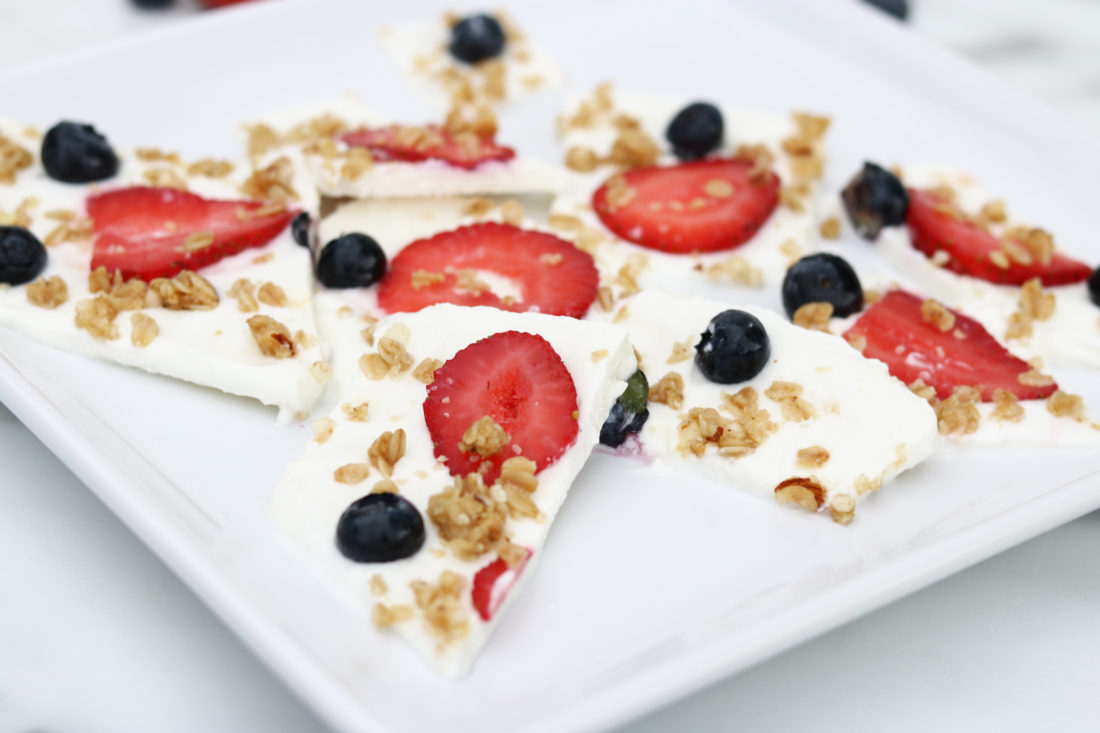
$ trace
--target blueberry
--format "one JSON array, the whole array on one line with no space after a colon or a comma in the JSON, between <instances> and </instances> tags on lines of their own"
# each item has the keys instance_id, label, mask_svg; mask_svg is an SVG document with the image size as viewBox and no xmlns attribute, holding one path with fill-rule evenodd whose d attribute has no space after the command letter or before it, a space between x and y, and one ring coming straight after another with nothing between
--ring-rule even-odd
<instances>
[{"instance_id":1,"label":"blueberry","mask_svg":"<svg viewBox=\"0 0 1100 733\"><path fill-rule=\"evenodd\" d=\"M294 241L301 246L309 248L311 243L310 231L311 223L311 216L306 212L302 212L295 217L291 223L291 231Z\"/></svg>"},{"instance_id":2,"label":"blueberry","mask_svg":"<svg viewBox=\"0 0 1100 733\"><path fill-rule=\"evenodd\" d=\"M35 235L25 228L11 226L0 226L0 282L16 285L28 282L36 278L46 265L47 255L45 248Z\"/></svg>"},{"instance_id":3,"label":"blueberry","mask_svg":"<svg viewBox=\"0 0 1100 733\"><path fill-rule=\"evenodd\" d=\"M62 121L51 128L45 135L42 143L41 154L42 163L48 175L55 180L71 183L84 183L104 180L113 177L118 172L119 164L117 156L104 136L97 132L93 126L81 123Z\"/></svg>"},{"instance_id":4,"label":"blueberry","mask_svg":"<svg viewBox=\"0 0 1100 733\"><path fill-rule=\"evenodd\" d=\"M723 143L724 125L722 114L714 105L704 102L695 102L680 110L672 120L667 129L665 135L672 147L675 155L682 160L692 160L701 158L716 149Z\"/></svg>"},{"instance_id":5,"label":"blueberry","mask_svg":"<svg viewBox=\"0 0 1100 733\"><path fill-rule=\"evenodd\" d=\"M695 363L705 377L714 383L729 384L743 382L753 378L764 368L770 356L770 340L764 327L758 319L747 312L732 309L721 312L711 320L696 347Z\"/></svg>"},{"instance_id":6,"label":"blueberry","mask_svg":"<svg viewBox=\"0 0 1100 733\"><path fill-rule=\"evenodd\" d=\"M908 0L863 0L868 4L902 21L907 20L909 12L909 5Z\"/></svg>"},{"instance_id":7,"label":"blueberry","mask_svg":"<svg viewBox=\"0 0 1100 733\"><path fill-rule=\"evenodd\" d=\"M1089 296L1092 302L1098 306L1100 306L1100 266L1098 266L1091 274L1088 280L1088 286Z\"/></svg>"},{"instance_id":8,"label":"blueberry","mask_svg":"<svg viewBox=\"0 0 1100 733\"><path fill-rule=\"evenodd\" d=\"M502 52L505 44L505 35L500 23L492 16L484 14L474 14L466 17L457 22L452 28L449 49L451 54L458 60L473 64L499 56Z\"/></svg>"},{"instance_id":9,"label":"blueberry","mask_svg":"<svg viewBox=\"0 0 1100 733\"><path fill-rule=\"evenodd\" d=\"M131 0L132 4L143 9L157 9L166 8L174 4L175 0Z\"/></svg>"},{"instance_id":10,"label":"blueberry","mask_svg":"<svg viewBox=\"0 0 1100 733\"><path fill-rule=\"evenodd\" d=\"M350 504L338 521L336 532L336 546L344 556L356 562L388 562L410 557L420 550L425 540L425 527L421 514L413 504L396 493L375 493L363 497Z\"/></svg>"},{"instance_id":11,"label":"blueberry","mask_svg":"<svg viewBox=\"0 0 1100 733\"><path fill-rule=\"evenodd\" d=\"M639 432L648 418L649 412L647 407L649 386L645 374L637 369L628 380L626 388L614 404L600 432L600 443L610 447L616 447L622 444L629 434Z\"/></svg>"},{"instance_id":12,"label":"blueberry","mask_svg":"<svg viewBox=\"0 0 1100 733\"><path fill-rule=\"evenodd\" d=\"M784 308L789 318L804 304L816 302L827 302L833 305L835 316L843 317L859 312L863 306L863 291L857 275L847 261L837 255L826 253L815 253L802 258L788 269L782 285L782 296Z\"/></svg>"},{"instance_id":13,"label":"blueberry","mask_svg":"<svg viewBox=\"0 0 1100 733\"><path fill-rule=\"evenodd\" d=\"M871 240L875 239L883 227L900 225L905 222L909 203L908 193L899 179L891 172L871 162L865 162L862 170L854 176L842 192L842 197L848 216L857 232L866 239Z\"/></svg>"},{"instance_id":14,"label":"blueberry","mask_svg":"<svg viewBox=\"0 0 1100 733\"><path fill-rule=\"evenodd\" d=\"M367 287L379 281L385 273L387 265L385 253L374 239L361 233L353 233L340 236L326 244L322 250L315 267L316 278L325 286L331 288L344 288Z\"/></svg>"}]
</instances>

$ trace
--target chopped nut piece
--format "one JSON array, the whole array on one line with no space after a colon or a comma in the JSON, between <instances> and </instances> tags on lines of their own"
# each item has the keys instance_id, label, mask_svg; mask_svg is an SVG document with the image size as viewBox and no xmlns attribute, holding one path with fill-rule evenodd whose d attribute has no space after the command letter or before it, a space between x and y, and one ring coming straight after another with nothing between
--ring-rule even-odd
<instances>
[{"instance_id":1,"label":"chopped nut piece","mask_svg":"<svg viewBox=\"0 0 1100 733\"><path fill-rule=\"evenodd\" d=\"M346 403L342 405L342 410L345 416L349 421L358 422L364 422L368 420L368 403L364 402L354 406Z\"/></svg>"},{"instance_id":2,"label":"chopped nut piece","mask_svg":"<svg viewBox=\"0 0 1100 733\"><path fill-rule=\"evenodd\" d=\"M258 288L257 297L260 302L273 307L285 307L288 303L288 299L283 289L279 286L270 282L265 282Z\"/></svg>"},{"instance_id":3,"label":"chopped nut piece","mask_svg":"<svg viewBox=\"0 0 1100 733\"><path fill-rule=\"evenodd\" d=\"M841 225L839 221L836 217L828 217L819 225L819 233L822 238L831 240L839 238L841 230Z\"/></svg>"},{"instance_id":4,"label":"chopped nut piece","mask_svg":"<svg viewBox=\"0 0 1100 733\"><path fill-rule=\"evenodd\" d=\"M1049 319L1055 311L1056 299L1053 293L1043 293L1040 277L1035 277L1025 282L1021 287L1019 306L1019 311L1024 318L1042 321Z\"/></svg>"},{"instance_id":5,"label":"chopped nut piece","mask_svg":"<svg viewBox=\"0 0 1100 733\"><path fill-rule=\"evenodd\" d=\"M1086 417L1083 400L1080 396L1071 394L1057 389L1047 400L1046 405L1049 412L1056 417L1065 417L1072 418L1078 421L1084 421Z\"/></svg>"},{"instance_id":6,"label":"chopped nut piece","mask_svg":"<svg viewBox=\"0 0 1100 733\"><path fill-rule=\"evenodd\" d=\"M131 315L131 341L134 346L142 347L146 347L156 338L159 333L159 327L155 320L151 317L143 313L139 312Z\"/></svg>"},{"instance_id":7,"label":"chopped nut piece","mask_svg":"<svg viewBox=\"0 0 1100 733\"><path fill-rule=\"evenodd\" d=\"M955 328L956 318L953 312L952 312L937 301L933 299L926 299L922 304L921 309L921 313L923 320L933 325L940 331L945 333Z\"/></svg>"},{"instance_id":8,"label":"chopped nut piece","mask_svg":"<svg viewBox=\"0 0 1100 733\"><path fill-rule=\"evenodd\" d=\"M1014 227L1005 232L1005 239L1015 240L1027 248L1038 261L1045 266L1049 264L1053 256L1055 249L1053 237L1047 232L1039 228Z\"/></svg>"},{"instance_id":9,"label":"chopped nut piece","mask_svg":"<svg viewBox=\"0 0 1100 733\"><path fill-rule=\"evenodd\" d=\"M670 371L651 387L648 394L649 401L667 405L673 409L681 409L683 402L683 389L684 385L683 378L678 372Z\"/></svg>"},{"instance_id":10,"label":"chopped nut piece","mask_svg":"<svg viewBox=\"0 0 1100 733\"><path fill-rule=\"evenodd\" d=\"M441 651L450 644L466 636L469 632L468 614L463 605L461 600L466 584L461 575L449 570L444 570L435 585L419 580L411 583L416 604L423 617L425 627L437 640L437 649Z\"/></svg>"},{"instance_id":11,"label":"chopped nut piece","mask_svg":"<svg viewBox=\"0 0 1100 733\"><path fill-rule=\"evenodd\" d=\"M833 496L829 499L828 506L831 517L837 524L846 525L853 521L856 502L853 497L845 494L841 494Z\"/></svg>"},{"instance_id":12,"label":"chopped nut piece","mask_svg":"<svg viewBox=\"0 0 1100 733\"><path fill-rule=\"evenodd\" d=\"M346 484L354 484L359 483L366 479L370 472L370 466L365 463L348 463L336 469L333 474L333 477L336 482Z\"/></svg>"},{"instance_id":13,"label":"chopped nut piece","mask_svg":"<svg viewBox=\"0 0 1100 733\"><path fill-rule=\"evenodd\" d=\"M376 628L381 629L412 620L414 616L414 611L412 607L405 604L390 606L380 603L376 603L372 610L371 619Z\"/></svg>"},{"instance_id":14,"label":"chopped nut piece","mask_svg":"<svg viewBox=\"0 0 1100 733\"><path fill-rule=\"evenodd\" d=\"M797 463L800 468L817 468L826 464L830 458L830 452L818 444L807 448L800 449L797 453Z\"/></svg>"},{"instance_id":15,"label":"chopped nut piece","mask_svg":"<svg viewBox=\"0 0 1100 733\"><path fill-rule=\"evenodd\" d=\"M381 434L371 445L368 450L368 458L371 466L375 467L387 478L392 477L394 466L404 456L406 447L406 435L404 429L399 429L395 431L387 431Z\"/></svg>"},{"instance_id":16,"label":"chopped nut piece","mask_svg":"<svg viewBox=\"0 0 1100 733\"><path fill-rule=\"evenodd\" d=\"M689 452L697 456L703 456L709 443L719 444L726 429L732 424L731 420L720 415L718 411L712 408L691 408L686 416L682 417L679 426L678 448L683 452Z\"/></svg>"},{"instance_id":17,"label":"chopped nut piece","mask_svg":"<svg viewBox=\"0 0 1100 733\"><path fill-rule=\"evenodd\" d=\"M810 302L802 305L793 314L792 321L795 325L807 329L828 332L828 323L833 314L834 308L832 304L827 302Z\"/></svg>"},{"instance_id":18,"label":"chopped nut piece","mask_svg":"<svg viewBox=\"0 0 1100 733\"><path fill-rule=\"evenodd\" d=\"M434 380L435 371L441 367L443 362L437 359L431 358L425 358L412 370L412 376L419 381L425 384L431 384Z\"/></svg>"},{"instance_id":19,"label":"chopped nut piece","mask_svg":"<svg viewBox=\"0 0 1100 733\"><path fill-rule=\"evenodd\" d=\"M502 539L504 527L509 512L505 503L495 498L490 490L486 488L480 474L472 473L462 477L455 477L453 485L429 497L428 516L436 526L443 541L460 557L467 560L474 559L487 552Z\"/></svg>"},{"instance_id":20,"label":"chopped nut piece","mask_svg":"<svg viewBox=\"0 0 1100 733\"><path fill-rule=\"evenodd\" d=\"M172 278L157 278L149 283L149 288L159 298L160 306L172 310L208 310L216 307L219 301L217 293L212 284L193 271L183 270Z\"/></svg>"},{"instance_id":21,"label":"chopped nut piece","mask_svg":"<svg viewBox=\"0 0 1100 733\"><path fill-rule=\"evenodd\" d=\"M467 453L473 451L483 458L497 454L503 446L510 442L511 437L503 428L490 417L486 415L474 422L464 433L462 439L458 445L460 451Z\"/></svg>"},{"instance_id":22,"label":"chopped nut piece","mask_svg":"<svg viewBox=\"0 0 1100 733\"><path fill-rule=\"evenodd\" d=\"M297 353L297 348L291 336L290 332L284 324L266 315L256 315L248 318L247 323L255 341L263 354L277 359L293 358Z\"/></svg>"},{"instance_id":23,"label":"chopped nut piece","mask_svg":"<svg viewBox=\"0 0 1100 733\"><path fill-rule=\"evenodd\" d=\"M777 485L774 491L776 499L781 503L792 503L812 512L816 512L824 503L825 491L817 482L810 478L793 477L783 481Z\"/></svg>"},{"instance_id":24,"label":"chopped nut piece","mask_svg":"<svg viewBox=\"0 0 1100 733\"><path fill-rule=\"evenodd\" d=\"M367 377L376 380L402 373L412 367L414 362L413 358L400 342L388 336L385 336L378 340L378 353L366 354L360 358L360 368Z\"/></svg>"},{"instance_id":25,"label":"chopped nut piece","mask_svg":"<svg viewBox=\"0 0 1100 733\"><path fill-rule=\"evenodd\" d=\"M327 441L334 431L336 424L331 418L326 417L316 420L312 425L314 432L314 441L318 443L323 443Z\"/></svg>"},{"instance_id":26,"label":"chopped nut piece","mask_svg":"<svg viewBox=\"0 0 1100 733\"><path fill-rule=\"evenodd\" d=\"M68 286L64 279L56 274L47 278L40 278L26 285L25 289L27 300L33 305L47 309L55 309L68 301Z\"/></svg>"},{"instance_id":27,"label":"chopped nut piece","mask_svg":"<svg viewBox=\"0 0 1100 733\"><path fill-rule=\"evenodd\" d=\"M996 420L1011 422L1018 422L1023 420L1025 415L1025 410L1019 403L1015 394L1003 389L996 389L993 394L993 399L995 404L995 408L992 414L992 418Z\"/></svg>"}]
</instances>

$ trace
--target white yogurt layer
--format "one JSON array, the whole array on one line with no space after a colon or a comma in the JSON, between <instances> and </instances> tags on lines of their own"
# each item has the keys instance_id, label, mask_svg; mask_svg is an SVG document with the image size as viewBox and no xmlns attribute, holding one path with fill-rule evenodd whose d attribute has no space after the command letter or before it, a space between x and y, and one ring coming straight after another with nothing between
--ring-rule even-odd
<instances>
[{"instance_id":1,"label":"white yogurt layer","mask_svg":"<svg viewBox=\"0 0 1100 733\"><path fill-rule=\"evenodd\" d=\"M457 83L468 83L478 98L487 98L487 82L495 73L500 73L499 84L504 98L488 97L491 102L509 103L561 84L563 75L550 56L540 50L521 33L507 15L498 11L493 13L502 23L506 36L505 48L500 57L477 65L470 65L453 58L448 49L452 27L443 14L436 17L383 26L377 31L383 46L415 88L441 109L449 108ZM500 72L492 71L498 63Z\"/></svg>"},{"instance_id":2,"label":"white yogurt layer","mask_svg":"<svg viewBox=\"0 0 1100 733\"><path fill-rule=\"evenodd\" d=\"M305 152L310 142L309 135L295 134L295 127L301 132L312 121L326 119L343 123L341 128L349 131L362 127L379 127L395 123L374 113L353 95L345 95L329 103L275 115L264 122L281 138L266 155L285 155L303 163L308 185L324 196L355 199L507 194L554 193L564 185L565 175L560 168L523 155L521 151L510 161L489 161L471 169L458 168L437 160L411 162L374 160L369 166L359 166L352 157L354 149L336 140L332 154L328 156ZM442 122L442 118L434 121L417 120L401 121L401 124L424 124L428 122Z\"/></svg>"},{"instance_id":3,"label":"white yogurt layer","mask_svg":"<svg viewBox=\"0 0 1100 733\"><path fill-rule=\"evenodd\" d=\"M569 187L555 199L552 209L554 213L579 217L587 224L606 233L608 241L599 245L595 257L602 272L617 272L631 256L647 256L648 264L637 279L641 288L654 287L685 294L698 294L700 286L717 288L778 286L791 263L820 246L815 226L820 182L808 180L799 212L781 203L751 240L733 250L699 255L676 255L648 249L620 239L604 228L591 206L592 194L618 169L603 164L590 173L572 172ZM612 92L613 107L594 116L595 123L582 127L562 123L562 143L564 151L578 145L606 157L619 134L613 120L622 113L638 120L643 130L662 149L661 164L676 163L664 133L675 114L693 100L628 93ZM721 153L731 155L741 145L765 145L775 159L772 168L785 186L794 182L791 156L784 151L782 141L799 131L791 115L740 109L716 103L724 118L725 138ZM579 102L568 108L567 118L577 113Z\"/></svg>"},{"instance_id":4,"label":"white yogurt layer","mask_svg":"<svg viewBox=\"0 0 1100 733\"><path fill-rule=\"evenodd\" d=\"M1020 287L994 284L977 278L957 274L934 264L923 254L912 247L908 230L904 227L883 229L875 246L889 264L927 294L981 322L990 333L1022 358L1042 357L1048 366L1069 366L1100 367L1100 309L1090 301L1085 284L1046 287L1044 291L1055 295L1056 305L1053 315L1047 320L1033 322L1033 333L1030 337L1005 340L1009 318L1019 307ZM904 166L905 185L920 188L946 185L956 189L959 204L965 211L976 214L982 205L994 199L972 177L945 166L927 164ZM1019 224L1010 220L1004 226Z\"/></svg>"},{"instance_id":5,"label":"white yogurt layer","mask_svg":"<svg viewBox=\"0 0 1100 733\"><path fill-rule=\"evenodd\" d=\"M701 471L746 490L771 498L780 482L795 477L812 479L825 490L824 505L833 509L853 507L855 501L894 476L928 458L936 441L936 418L928 404L891 376L883 363L864 358L840 338L796 327L774 312L756 306L738 307L759 319L770 337L771 359L757 376L746 382L726 386L708 381L694 364L695 346L711 319L730 305L701 298L683 298L649 290L630 298L616 320L627 328L651 387L650 416L640 436L644 451L673 468ZM681 426L692 408L715 408L724 419L735 415L723 406L723 393L733 394L746 387L754 388L760 405L778 428L750 453L737 458L719 456L716 445L707 445L701 457L681 445L686 432ZM800 421L785 417L782 404L765 393L775 382L789 382L802 387L800 396L813 416ZM676 408L653 401L653 388L670 372L683 379L682 406ZM818 447L827 451L828 458L819 466L799 462L799 451ZM677 343L684 347L680 361L672 356Z\"/></svg>"},{"instance_id":6,"label":"white yogurt layer","mask_svg":"<svg viewBox=\"0 0 1100 733\"><path fill-rule=\"evenodd\" d=\"M124 311L115 319L120 335L114 340L100 340L74 325L76 303L92 296L87 285L92 251L92 239L61 243L48 248L49 261L41 277L61 276L68 287L68 300L53 310L30 304L24 285L0 288L0 322L49 345L258 400L294 413L310 409L321 393L328 368L313 366L325 360L318 342L311 298L312 276L309 252L294 243L288 229L264 247L248 249L201 270L200 274L216 288L220 302L213 310L178 311L152 307L139 311L155 321L160 333L145 347L131 343L131 312ZM46 176L36 156L41 142L12 124L0 124L3 133L35 152L36 164L20 173L14 185L0 185L0 212L12 213L26 198L37 198L38 204L29 210L31 231L43 242L61 222L46 216L47 211L68 210L84 216L84 199L94 190L134 184L146 184L145 171L167 169L178 175L192 192L211 198L244 199L237 186L251 171L239 165L226 179L187 175L186 166L166 161L143 161L132 155L124 155L118 176L92 186L60 183ZM303 334L293 358L278 359L262 354L247 324L248 317L265 314L285 325L292 334ZM228 292L238 278L248 278L257 287L267 282L280 286L287 298L287 305L279 307L258 303L258 311L244 313Z\"/></svg>"},{"instance_id":7,"label":"white yogurt layer","mask_svg":"<svg viewBox=\"0 0 1100 733\"><path fill-rule=\"evenodd\" d=\"M268 515L310 554L356 602L363 603L364 624L374 603L415 606L409 582L419 579L435 583L444 569L459 573L467 583L460 601L469 622L469 634L440 650L419 613L415 618L394 627L422 654L435 662L443 673L454 677L467 669L503 611L497 610L489 623L483 622L472 607L469 591L474 573L497 557L491 552L473 561L460 559L443 544L426 511L429 497L454 482L445 467L435 459L422 409L427 387L407 372L375 382L360 374L340 396L341 405L369 404L367 422L352 422L340 405L329 415L335 428L325 442L311 441L302 457L290 465L270 503ZM416 363L430 357L444 362L469 344L498 332L514 330L540 335L552 344L571 374L578 394L578 439L559 460L538 474L539 486L532 496L545 519L507 521L512 541L535 551L518 581L525 582L540 557L550 525L574 479L598 440L600 428L636 364L624 330L616 326L536 314L514 314L490 308L464 308L444 303L413 314L400 314L378 323L379 335L407 330L406 348ZM420 508L427 528L426 545L413 557L391 563L364 564L347 561L334 546L337 520L350 503L366 494L382 476L375 468L361 484L344 484L334 480L334 470L346 464L365 462L369 445L384 432L402 428L406 434L406 450L392 473L401 495ZM368 589L375 573L383 579L388 592L372 597ZM522 589L516 584L506 599L512 602ZM594 361L593 352L606 349L608 357ZM359 353L374 351L363 344Z\"/></svg>"}]
</instances>

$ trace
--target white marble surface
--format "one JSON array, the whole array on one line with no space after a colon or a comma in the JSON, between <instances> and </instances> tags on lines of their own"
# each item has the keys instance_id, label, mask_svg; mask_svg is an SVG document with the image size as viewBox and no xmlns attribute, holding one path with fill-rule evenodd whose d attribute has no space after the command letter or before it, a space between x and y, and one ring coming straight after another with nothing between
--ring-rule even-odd
<instances>
[{"instance_id":1,"label":"white marble surface","mask_svg":"<svg viewBox=\"0 0 1100 733\"><path fill-rule=\"evenodd\" d=\"M0 731L51 733L242 731L281 733L327 730L5 409L0 406L0 453L5 459L0 485L0 532L6 551L0 554ZM1100 511L1058 529L631 724L622 730L637 733L673 730L844 731L1094 731L1100 727L1100 698L1093 689L1100 678ZM1100 124L1100 3L1083 0L914 0L913 30L944 42L1055 104L1087 126ZM171 13L138 13L122 0L0 0L0 69L172 21L195 10L194 0L181 0Z\"/></svg>"}]
</instances>

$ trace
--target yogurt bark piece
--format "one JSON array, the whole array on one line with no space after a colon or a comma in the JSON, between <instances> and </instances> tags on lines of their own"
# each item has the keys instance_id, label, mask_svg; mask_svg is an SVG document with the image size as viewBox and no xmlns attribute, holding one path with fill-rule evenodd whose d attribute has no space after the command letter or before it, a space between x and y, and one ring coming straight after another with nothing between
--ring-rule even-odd
<instances>
[{"instance_id":1,"label":"yogurt bark piece","mask_svg":"<svg viewBox=\"0 0 1100 733\"><path fill-rule=\"evenodd\" d=\"M561 169L518 152L510 160L488 160L473 167L461 167L436 159L413 161L390 159L374 155L366 148L347 144L342 138L356 130L385 128L396 122L371 111L354 96L346 95L323 105L277 114L262 122L245 125L248 133L247 148L250 155L283 156L302 163L313 186L322 196L353 199L451 196L485 194L546 194L556 192L563 184L564 176ZM432 133L427 126L408 125L402 135L427 137ZM495 118L484 123L495 127Z\"/></svg>"},{"instance_id":2,"label":"yogurt bark piece","mask_svg":"<svg viewBox=\"0 0 1100 733\"><path fill-rule=\"evenodd\" d=\"M370 614L378 626L390 626L447 675L456 677L467 669L495 626L504 606L513 601L540 558L549 528L570 486L598 440L600 427L637 364L623 329L616 326L535 314L516 314L489 308L467 308L445 304L385 319L377 325L380 351L364 346L364 370L341 395L341 405L315 425L316 435L300 458L290 465L271 500L269 514L344 591L356 599L375 598L363 607L364 623ZM535 517L508 517L495 549L471 553L468 546L443 540L449 529L430 505L432 498L456 484L445 463L437 460L423 408L434 370L473 343L507 330L535 334L547 340L566 367L576 389L577 431L575 442L554 462L536 474L537 488L528 496L538 508ZM333 541L338 519L350 503L374 490L394 490L418 508L426 525L426 542L413 556L387 563L355 563L343 557ZM475 583L478 572L497 560L498 552L514 552L521 547L517 563L492 587L494 603L504 603L484 619L485 575ZM380 373L370 370L377 354L405 354L396 367ZM448 610L445 617L432 609L428 595ZM393 435L401 431L400 449L393 450ZM491 504L505 495L493 488ZM500 599L512 579L516 584ZM475 587L483 596L475 602Z\"/></svg>"},{"instance_id":3,"label":"yogurt bark piece","mask_svg":"<svg viewBox=\"0 0 1100 733\"><path fill-rule=\"evenodd\" d=\"M1085 283L1044 287L1035 282L1020 286L996 284L948 270L912 247L907 227L883 229L875 246L889 265L929 295L951 307L956 307L982 323L988 331L1015 353L1026 359L1040 357L1051 367L1074 366L1100 368L1100 308L1091 302ZM921 164L905 166L903 175L906 186L918 188L948 188L953 191L959 206L967 213L976 216L988 205L1000 212L988 225L996 235L1022 223L1012 220L1010 209L987 192L973 177L947 166Z\"/></svg>"},{"instance_id":4,"label":"yogurt bark piece","mask_svg":"<svg viewBox=\"0 0 1100 733\"><path fill-rule=\"evenodd\" d=\"M472 99L484 104L497 105L510 103L560 84L562 80L561 72L550 56L536 47L508 14L501 10L490 14L498 21L504 32L505 43L501 55L472 64L458 60L449 51L452 28L462 17L453 13L382 26L377 33L385 49L409 81L433 103L444 108L454 106L456 99Z\"/></svg>"},{"instance_id":5,"label":"yogurt bark piece","mask_svg":"<svg viewBox=\"0 0 1100 733\"><path fill-rule=\"evenodd\" d=\"M185 162L177 155L146 148L123 157L119 174L94 186L58 183L46 175L38 159L39 137L7 122L0 130L34 156L30 166L17 172L12 183L0 183L0 222L28 227L47 246L48 264L36 282L0 289L0 323L53 346L258 400L283 409L287 417L312 407L330 373L318 340L311 299L312 280L309 251L293 242L288 228L264 246L247 249L198 271L197 278L177 278L172 282L195 287L194 296L202 310L177 310L134 302L112 319L89 317L84 306L100 294L135 296L136 291L113 281L105 271L100 279L90 278L93 234L91 221L85 216L85 200L93 191L152 184L182 186L204 197L237 200L268 194L264 172L257 174L246 165L212 160ZM277 201L270 207L274 211L296 202ZM78 327L78 310L86 313Z\"/></svg>"},{"instance_id":6,"label":"yogurt bark piece","mask_svg":"<svg viewBox=\"0 0 1100 733\"><path fill-rule=\"evenodd\" d=\"M678 111L693 100L615 91L605 83L589 97L572 104L558 123L566 164L574 173L567 189L557 196L551 209L559 222L600 232L594 254L602 271L615 275L626 265L640 288L656 287L686 294L697 294L702 290L719 295L733 287L751 288L778 285L789 265L818 246L815 215L825 158L824 137L829 119L802 113L787 114L746 110L719 104L724 123L724 142L714 155L752 157L779 175L779 206L749 241L733 249L699 255L667 253L644 248L616 237L604 227L591 208L593 193L617 171L654 164L676 164L665 130ZM631 289L609 280L608 286L615 295L629 294Z\"/></svg>"},{"instance_id":7,"label":"yogurt bark piece","mask_svg":"<svg viewBox=\"0 0 1100 733\"><path fill-rule=\"evenodd\" d=\"M737 487L815 510L827 507L836 522L851 522L857 501L929 456L936 438L936 418L929 405L891 376L883 363L863 358L841 338L796 327L770 310L749 306L737 308L758 318L770 338L770 360L754 378L738 384L719 384L706 379L695 364L695 345L713 317L730 308L728 304L701 298L685 298L648 290L624 302L618 321L627 328L650 384L650 415L640 435L643 450L671 468L701 471Z\"/></svg>"}]
</instances>

